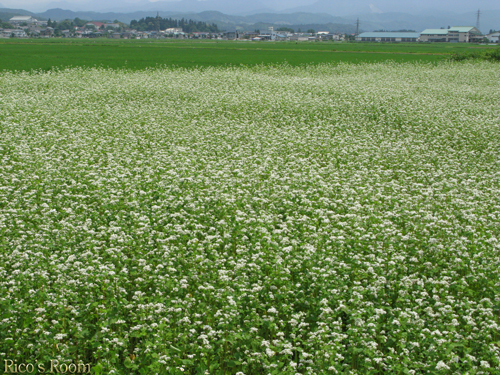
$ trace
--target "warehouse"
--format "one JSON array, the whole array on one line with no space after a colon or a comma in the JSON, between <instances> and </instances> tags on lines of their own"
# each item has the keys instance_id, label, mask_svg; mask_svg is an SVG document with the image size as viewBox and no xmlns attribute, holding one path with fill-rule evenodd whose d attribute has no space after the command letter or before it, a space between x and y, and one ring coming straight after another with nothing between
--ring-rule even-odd
<instances>
[{"instance_id":1,"label":"warehouse","mask_svg":"<svg viewBox=\"0 0 500 375\"><path fill-rule=\"evenodd\" d=\"M33 24L37 24L38 22L38 20L30 16L15 16L11 18L10 17L9 23L13 25L28 24L28 25Z\"/></svg>"},{"instance_id":2,"label":"warehouse","mask_svg":"<svg viewBox=\"0 0 500 375\"><path fill-rule=\"evenodd\" d=\"M420 37L420 33L412 32L365 32L356 36L356 41L386 42L417 42L419 37Z\"/></svg>"}]
</instances>

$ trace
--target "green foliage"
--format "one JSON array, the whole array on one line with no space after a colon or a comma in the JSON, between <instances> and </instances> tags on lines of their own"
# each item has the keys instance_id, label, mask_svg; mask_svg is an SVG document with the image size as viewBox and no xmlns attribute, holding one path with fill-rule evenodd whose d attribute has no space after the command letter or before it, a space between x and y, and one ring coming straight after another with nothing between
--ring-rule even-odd
<instances>
[{"instance_id":1,"label":"green foliage","mask_svg":"<svg viewBox=\"0 0 500 375\"><path fill-rule=\"evenodd\" d=\"M498 105L500 73L497 64L482 60L475 63L409 63L289 65L182 69L164 68L134 71L91 68L0 74L0 324L0 354L16 363L91 362L93 374L139 375L164 374L286 374L498 374L500 370L500 270L499 257L500 209L500 137L498 133ZM57 42L42 47L57 48Z\"/></svg>"},{"instance_id":2,"label":"green foliage","mask_svg":"<svg viewBox=\"0 0 500 375\"><path fill-rule=\"evenodd\" d=\"M293 33L295 32L293 28L287 27L280 27L275 30L277 31L284 31L288 32Z\"/></svg>"},{"instance_id":3,"label":"green foliage","mask_svg":"<svg viewBox=\"0 0 500 375\"><path fill-rule=\"evenodd\" d=\"M73 20L65 19L67 20L57 21L53 21L49 18L48 23L47 21L47 26L50 27L54 28L55 31L57 35L60 35L60 31L65 30L72 30L75 26L80 27L84 26L88 21L82 20L78 18L76 18Z\"/></svg>"},{"instance_id":4,"label":"green foliage","mask_svg":"<svg viewBox=\"0 0 500 375\"><path fill-rule=\"evenodd\" d=\"M452 55L449 59L451 61L459 61L480 60L484 60L496 62L500 61L500 47L497 47L484 51L466 52L456 53Z\"/></svg>"},{"instance_id":5,"label":"green foliage","mask_svg":"<svg viewBox=\"0 0 500 375\"><path fill-rule=\"evenodd\" d=\"M14 27L14 26L7 22L4 22L0 20L0 28L7 29L13 29Z\"/></svg>"}]
</instances>

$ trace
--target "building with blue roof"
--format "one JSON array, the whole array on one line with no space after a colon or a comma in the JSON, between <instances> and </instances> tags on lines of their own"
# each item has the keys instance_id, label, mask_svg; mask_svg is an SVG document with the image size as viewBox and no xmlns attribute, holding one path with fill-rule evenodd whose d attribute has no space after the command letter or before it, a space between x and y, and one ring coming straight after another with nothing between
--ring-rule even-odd
<instances>
[{"instance_id":1,"label":"building with blue roof","mask_svg":"<svg viewBox=\"0 0 500 375\"><path fill-rule=\"evenodd\" d=\"M356 41L377 42L458 42L462 42L466 43L475 42L481 42L484 37L478 29L472 26L455 26L448 29L426 29L420 33L412 32L365 32L356 36Z\"/></svg>"},{"instance_id":2,"label":"building with blue roof","mask_svg":"<svg viewBox=\"0 0 500 375\"><path fill-rule=\"evenodd\" d=\"M420 36L420 33L414 32L365 32L356 36L356 41L384 42L417 42Z\"/></svg>"}]
</instances>

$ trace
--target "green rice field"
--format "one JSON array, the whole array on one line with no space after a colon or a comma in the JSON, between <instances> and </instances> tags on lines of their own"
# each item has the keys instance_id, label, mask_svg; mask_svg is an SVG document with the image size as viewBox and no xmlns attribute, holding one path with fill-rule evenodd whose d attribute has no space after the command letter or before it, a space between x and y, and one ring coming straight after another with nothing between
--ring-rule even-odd
<instances>
[{"instance_id":1,"label":"green rice field","mask_svg":"<svg viewBox=\"0 0 500 375\"><path fill-rule=\"evenodd\" d=\"M49 70L55 67L60 69L68 67L97 67L139 70L161 66L193 67L274 64L286 63L293 66L313 64L348 62L352 63L393 61L400 62L418 61L435 62L448 58L452 53L490 49L496 46L488 46L441 44L411 44L365 43L303 42L273 42L172 40L122 40L100 39L50 39L12 40L0 40L0 70L16 71Z\"/></svg>"}]
</instances>

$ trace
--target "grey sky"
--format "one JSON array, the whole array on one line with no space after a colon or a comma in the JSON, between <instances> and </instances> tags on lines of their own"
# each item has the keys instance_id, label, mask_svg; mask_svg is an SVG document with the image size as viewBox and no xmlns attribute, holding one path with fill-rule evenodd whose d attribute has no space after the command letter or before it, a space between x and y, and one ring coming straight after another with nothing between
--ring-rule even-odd
<instances>
[{"instance_id":1,"label":"grey sky","mask_svg":"<svg viewBox=\"0 0 500 375\"><path fill-rule=\"evenodd\" d=\"M500 1L496 0L415 0L409 1L387 0L252 0L192 0L170 1L161 0L156 2L145 0L44 0L0 0L2 6L12 8L21 8L32 11L39 12L52 8L59 8L72 10L129 12L138 10L185 11L199 12L205 10L216 10L230 14L248 14L264 12L293 12L298 11L316 13L327 13L337 16L372 13L389 12L401 12L418 14L427 13L431 15L436 12L457 13L463 13L475 11L479 8L483 11L492 10L500 10Z\"/></svg>"}]
</instances>

